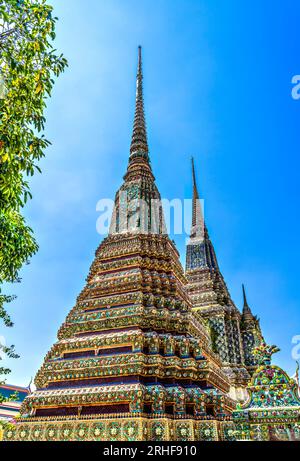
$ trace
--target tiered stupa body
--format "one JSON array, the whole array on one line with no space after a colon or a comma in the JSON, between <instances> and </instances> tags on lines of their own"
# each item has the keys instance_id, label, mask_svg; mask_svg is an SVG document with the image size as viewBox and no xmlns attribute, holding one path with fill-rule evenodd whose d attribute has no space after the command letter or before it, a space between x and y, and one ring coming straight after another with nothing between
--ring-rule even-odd
<instances>
[{"instance_id":1,"label":"tiered stupa body","mask_svg":"<svg viewBox=\"0 0 300 461\"><path fill-rule=\"evenodd\" d=\"M192 227L190 240L187 246L186 265L186 276L188 280L188 292L192 301L193 310L201 314L207 321L211 329L212 348L219 356L231 383L233 395L237 398L245 397L243 390L250 378L246 365L255 365L252 355L252 349L256 344L256 335L252 342L252 329L257 329L257 323L251 313L251 323L249 318L250 313L244 309L243 317L233 302L219 267L215 252L206 227L196 181L194 163L192 159L193 191L193 204ZM246 345L247 363L245 361L245 350Z\"/></svg>"},{"instance_id":2,"label":"tiered stupa body","mask_svg":"<svg viewBox=\"0 0 300 461\"><path fill-rule=\"evenodd\" d=\"M220 358L211 349L210 335L201 317L193 314L186 288L186 281L177 250L165 232L160 196L154 181L149 159L143 103L141 53L140 48L137 81L136 110L129 162L123 185L116 194L115 207L109 235L99 246L87 280L87 284L58 333L58 341L48 353L35 381L37 390L25 400L16 432L10 432L10 437L20 440L208 440L221 437L221 426L234 407L234 402L226 396L230 387L229 381L221 366Z\"/></svg>"}]
</instances>

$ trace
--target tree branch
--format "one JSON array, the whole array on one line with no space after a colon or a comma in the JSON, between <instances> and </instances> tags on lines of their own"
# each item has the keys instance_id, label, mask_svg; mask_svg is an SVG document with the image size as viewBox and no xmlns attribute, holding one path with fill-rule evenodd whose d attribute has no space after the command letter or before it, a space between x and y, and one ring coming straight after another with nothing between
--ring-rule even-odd
<instances>
[{"instance_id":1,"label":"tree branch","mask_svg":"<svg viewBox=\"0 0 300 461\"><path fill-rule=\"evenodd\" d=\"M8 37L13 34L16 30L16 28L13 28L4 32L0 33L0 43L2 42Z\"/></svg>"}]
</instances>

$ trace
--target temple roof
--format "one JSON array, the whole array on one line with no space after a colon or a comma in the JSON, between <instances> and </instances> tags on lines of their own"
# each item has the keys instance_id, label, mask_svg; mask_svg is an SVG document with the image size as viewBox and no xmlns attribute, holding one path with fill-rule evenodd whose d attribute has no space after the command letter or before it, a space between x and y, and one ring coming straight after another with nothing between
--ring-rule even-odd
<instances>
[{"instance_id":1,"label":"temple roof","mask_svg":"<svg viewBox=\"0 0 300 461\"><path fill-rule=\"evenodd\" d=\"M23 400L30 392L29 387L24 387L13 385L5 384L3 383L0 387L0 394L4 397L8 398L12 396L13 394L17 393L18 397L17 401L23 401Z\"/></svg>"}]
</instances>

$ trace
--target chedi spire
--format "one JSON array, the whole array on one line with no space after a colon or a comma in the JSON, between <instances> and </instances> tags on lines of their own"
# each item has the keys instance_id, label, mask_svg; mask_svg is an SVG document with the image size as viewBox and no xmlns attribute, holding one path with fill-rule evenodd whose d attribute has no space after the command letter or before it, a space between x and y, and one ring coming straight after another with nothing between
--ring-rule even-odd
<instances>
[{"instance_id":1,"label":"chedi spire","mask_svg":"<svg viewBox=\"0 0 300 461\"><path fill-rule=\"evenodd\" d=\"M192 164L192 171L193 191L192 214L192 219L191 238L197 238L203 240L205 236L205 226L203 214L203 210L202 209L197 186L194 160L193 156L191 160Z\"/></svg>"},{"instance_id":2,"label":"chedi spire","mask_svg":"<svg viewBox=\"0 0 300 461\"><path fill-rule=\"evenodd\" d=\"M141 157L149 161L149 151L148 147L146 126L144 110L143 87L142 59L141 45L138 48L138 64L136 84L136 97L135 114L133 128L132 138L130 150L130 162L137 157Z\"/></svg>"},{"instance_id":3,"label":"chedi spire","mask_svg":"<svg viewBox=\"0 0 300 461\"><path fill-rule=\"evenodd\" d=\"M243 297L243 316L247 316L246 315L253 317L253 315L251 309L248 304L246 293L245 287L243 283L242 285Z\"/></svg>"}]
</instances>

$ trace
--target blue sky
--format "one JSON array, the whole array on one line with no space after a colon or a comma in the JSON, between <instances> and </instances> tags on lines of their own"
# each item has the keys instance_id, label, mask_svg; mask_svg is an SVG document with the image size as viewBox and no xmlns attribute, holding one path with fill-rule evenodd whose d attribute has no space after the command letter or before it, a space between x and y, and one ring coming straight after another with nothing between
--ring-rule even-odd
<instances>
[{"instance_id":1,"label":"blue sky","mask_svg":"<svg viewBox=\"0 0 300 461\"><path fill-rule=\"evenodd\" d=\"M291 356L292 337L300 333L299 295L299 196L300 102L291 98L291 78L300 72L298 29L300 6L296 0L243 0L100 0L53 0L56 15L60 18L57 30L57 47L68 57L70 68L57 82L52 99L48 102L46 135L53 142L41 164L43 172L31 181L33 199L24 211L40 245L40 251L22 271L22 282L11 289L19 297L10 307L16 327L4 331L7 342L15 344L21 359L5 363L13 368L8 382L26 385L42 363L44 356L55 341L57 331L79 294L101 237L96 233L96 202L102 198L113 198L127 166L134 106L137 45L143 45L145 104L152 164L161 195L167 199L191 197L190 156L195 156L200 193L205 202L206 220L222 271L235 302L242 307L241 283L246 284L250 306L260 318L267 341L278 345L281 349L275 360L293 374L296 365ZM176 236L175 240L184 262L185 236Z\"/></svg>"}]
</instances>

